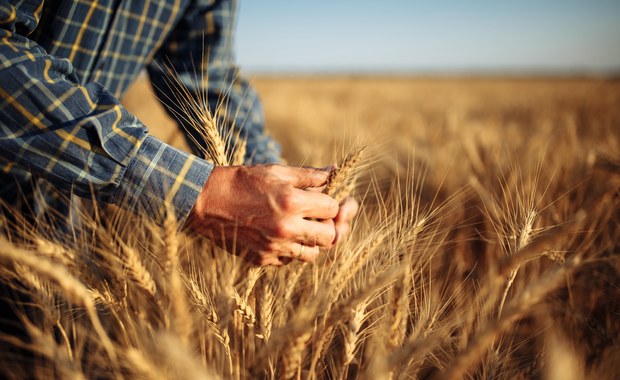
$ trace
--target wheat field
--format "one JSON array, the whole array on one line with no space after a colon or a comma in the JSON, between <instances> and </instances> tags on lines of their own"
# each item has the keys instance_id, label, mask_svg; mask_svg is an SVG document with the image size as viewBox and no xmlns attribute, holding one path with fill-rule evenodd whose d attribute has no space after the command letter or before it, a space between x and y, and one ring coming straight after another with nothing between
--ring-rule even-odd
<instances>
[{"instance_id":1,"label":"wheat field","mask_svg":"<svg viewBox=\"0 0 620 380\"><path fill-rule=\"evenodd\" d=\"M14 290L13 306L26 331L20 335L1 334L0 366L5 378L248 379L616 379L620 370L620 82L611 79L583 78L260 77L253 81L264 101L269 131L281 142L288 164L323 166L340 161L359 146L365 146L360 162L340 173L345 185L338 191L351 192L363 204L348 238L312 264L294 262L281 268L258 268L202 239L180 230L170 218L159 224L144 217L102 205L86 205L82 211L79 231L61 229L55 215L33 223L5 210L0 221L0 279ZM122 100L157 136L180 147L186 146L181 135L153 99L144 100L148 87L143 77Z\"/></svg>"}]
</instances>

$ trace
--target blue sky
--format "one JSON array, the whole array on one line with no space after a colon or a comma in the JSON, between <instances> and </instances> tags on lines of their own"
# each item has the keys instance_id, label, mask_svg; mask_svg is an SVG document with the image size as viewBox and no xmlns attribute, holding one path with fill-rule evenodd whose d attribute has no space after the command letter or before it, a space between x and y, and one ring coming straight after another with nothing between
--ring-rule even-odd
<instances>
[{"instance_id":1,"label":"blue sky","mask_svg":"<svg viewBox=\"0 0 620 380\"><path fill-rule=\"evenodd\" d=\"M251 71L469 71L499 70L588 71L620 70L620 0L493 0L438 0L434 1L402 0L320 0L308 1L274 0L241 0L236 41L237 58L241 66Z\"/></svg>"}]
</instances>

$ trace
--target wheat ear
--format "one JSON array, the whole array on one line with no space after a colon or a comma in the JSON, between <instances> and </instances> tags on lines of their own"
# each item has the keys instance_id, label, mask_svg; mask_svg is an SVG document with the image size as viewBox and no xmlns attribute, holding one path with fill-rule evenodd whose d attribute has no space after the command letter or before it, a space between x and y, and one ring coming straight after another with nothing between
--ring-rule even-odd
<instances>
[{"instance_id":1,"label":"wheat ear","mask_svg":"<svg viewBox=\"0 0 620 380\"><path fill-rule=\"evenodd\" d=\"M367 304L364 300L358 305L356 306L352 312L352 317L347 324L344 339L344 347L343 378L346 374L348 366L352 363L355 358L356 349L359 341L360 335L359 333L366 314L365 313Z\"/></svg>"},{"instance_id":2,"label":"wheat ear","mask_svg":"<svg viewBox=\"0 0 620 380\"><path fill-rule=\"evenodd\" d=\"M331 171L323 191L323 192L333 197L344 184L351 173L356 167L360 161L363 152L365 148L363 147L356 147L342 160L339 163L336 169Z\"/></svg>"},{"instance_id":3,"label":"wheat ear","mask_svg":"<svg viewBox=\"0 0 620 380\"><path fill-rule=\"evenodd\" d=\"M241 315L244 322L248 327L254 327L256 320L254 311L247 301L247 300L241 297L238 293L236 289L233 289L233 298L235 302L236 306L236 311Z\"/></svg>"},{"instance_id":4,"label":"wheat ear","mask_svg":"<svg viewBox=\"0 0 620 380\"><path fill-rule=\"evenodd\" d=\"M282 378L288 380L298 377L300 370L301 370L302 356L307 344L311 337L312 333L309 329L293 340L292 344L285 350L285 354L283 361Z\"/></svg>"},{"instance_id":5,"label":"wheat ear","mask_svg":"<svg viewBox=\"0 0 620 380\"><path fill-rule=\"evenodd\" d=\"M155 298L156 289L156 285L150 273L141 261L137 252L130 247L123 243L121 243L121 248L124 260L124 268L130 279L142 289Z\"/></svg>"},{"instance_id":6,"label":"wheat ear","mask_svg":"<svg viewBox=\"0 0 620 380\"><path fill-rule=\"evenodd\" d=\"M75 266L75 257L74 253L55 243L38 237L35 239L36 253L49 258L64 265L65 267L70 268Z\"/></svg>"},{"instance_id":7,"label":"wheat ear","mask_svg":"<svg viewBox=\"0 0 620 380\"><path fill-rule=\"evenodd\" d=\"M227 358L231 359L230 337L228 333L228 330L219 326L219 318L211 303L207 299L203 292L198 287L195 281L189 279L185 282L188 284L188 290L190 295L204 316L208 326L218 342L220 342L224 348ZM231 368L232 364L229 363Z\"/></svg>"},{"instance_id":8,"label":"wheat ear","mask_svg":"<svg viewBox=\"0 0 620 380\"><path fill-rule=\"evenodd\" d=\"M407 294L409 287L409 273L405 271L405 274L401 280L395 283L395 284L392 288L390 305L391 304L392 308L389 340L388 344L391 350L393 350L401 345L405 337L406 329L406 323L409 310L408 309L408 303L409 299Z\"/></svg>"},{"instance_id":9,"label":"wheat ear","mask_svg":"<svg viewBox=\"0 0 620 380\"><path fill-rule=\"evenodd\" d=\"M263 289L264 289L262 296L259 301L260 318L259 322L261 331L258 337L264 339L265 342L268 342L271 334L271 330L273 323L274 315L275 299L273 291L268 283Z\"/></svg>"}]
</instances>

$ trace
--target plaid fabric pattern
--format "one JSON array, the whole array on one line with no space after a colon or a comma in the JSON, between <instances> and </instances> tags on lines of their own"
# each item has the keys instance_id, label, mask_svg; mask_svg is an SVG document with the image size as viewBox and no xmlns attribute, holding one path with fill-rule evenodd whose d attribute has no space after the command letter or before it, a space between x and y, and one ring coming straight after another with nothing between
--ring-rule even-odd
<instances>
[{"instance_id":1,"label":"plaid fabric pattern","mask_svg":"<svg viewBox=\"0 0 620 380\"><path fill-rule=\"evenodd\" d=\"M148 135L147 127L125 109L117 100L142 69L146 67L160 99L174 99L167 93L162 64L172 65L193 94L208 93L212 110L223 93L229 94L227 124L239 128L248 139L248 162L278 162L280 149L263 131L262 109L256 95L246 81L238 78L232 53L232 27L235 15L234 0L174 1L125 0L86 0L10 1L0 0L0 171L25 178L30 174L82 196L94 194L98 200L118 204L126 208L146 208L153 212L172 206L181 222L187 216L213 167L209 162L176 149ZM195 77L195 70L205 64L209 67L209 80L183 80ZM177 105L168 100L166 105L174 109ZM205 51L208 58L203 63Z\"/></svg>"}]
</instances>

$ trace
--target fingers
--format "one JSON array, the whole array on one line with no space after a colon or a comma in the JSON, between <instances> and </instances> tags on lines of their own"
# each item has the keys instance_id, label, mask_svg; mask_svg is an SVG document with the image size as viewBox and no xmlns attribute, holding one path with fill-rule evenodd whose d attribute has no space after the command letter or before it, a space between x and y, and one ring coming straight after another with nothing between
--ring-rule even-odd
<instances>
[{"instance_id":1,"label":"fingers","mask_svg":"<svg viewBox=\"0 0 620 380\"><path fill-rule=\"evenodd\" d=\"M331 248L332 245L340 241L349 233L350 227L350 222L354 217L358 211L359 207L358 202L352 198L347 198L339 208L335 200L324 194L310 192L301 190L297 190L295 197L296 207L301 208L300 214L304 219L298 217L299 216L286 220L284 232L287 234L280 237L285 238L295 237L297 241L309 245L317 245L323 248ZM329 205L326 207L320 207L321 203Z\"/></svg>"},{"instance_id":2,"label":"fingers","mask_svg":"<svg viewBox=\"0 0 620 380\"><path fill-rule=\"evenodd\" d=\"M273 256L259 257L255 264L262 266L280 266L288 264L294 260L298 260L304 262L314 262L320 254L319 246L310 246L300 243L291 243L289 252L283 252L278 256Z\"/></svg>"},{"instance_id":3,"label":"fingers","mask_svg":"<svg viewBox=\"0 0 620 380\"><path fill-rule=\"evenodd\" d=\"M306 218L327 219L331 219L337 216L339 210L339 206L336 200L329 196L318 192L295 189L293 194L296 202L296 206L302 216Z\"/></svg>"},{"instance_id":4,"label":"fingers","mask_svg":"<svg viewBox=\"0 0 620 380\"><path fill-rule=\"evenodd\" d=\"M337 224L341 222L348 222L353 219L353 218L357 213L359 209L359 204L353 197L347 197L339 208L337 216L334 219L335 223Z\"/></svg>"},{"instance_id":5,"label":"fingers","mask_svg":"<svg viewBox=\"0 0 620 380\"><path fill-rule=\"evenodd\" d=\"M317 246L323 248L331 248L333 242L336 236L336 232L332 218L320 221L312 220L304 220L299 221L299 229L301 232L298 238L300 242L310 246Z\"/></svg>"},{"instance_id":6,"label":"fingers","mask_svg":"<svg viewBox=\"0 0 620 380\"><path fill-rule=\"evenodd\" d=\"M306 218L328 219L333 218L337 215L339 207L338 203L334 199L327 195L323 194L317 190L324 186L329 176L332 167L322 168L322 169L307 167L298 168L279 165L275 165L270 168L296 189L289 193L284 193L285 197L281 200L282 208L290 212L299 212ZM309 188L309 192L304 190Z\"/></svg>"},{"instance_id":7,"label":"fingers","mask_svg":"<svg viewBox=\"0 0 620 380\"><path fill-rule=\"evenodd\" d=\"M345 199L343 203L340 207L338 214L334 219L336 236L332 244L336 244L340 242L349 234L350 230L350 222L357 213L359 208L358 202L353 198L350 197Z\"/></svg>"},{"instance_id":8,"label":"fingers","mask_svg":"<svg viewBox=\"0 0 620 380\"><path fill-rule=\"evenodd\" d=\"M320 251L318 246L309 246L304 244L296 243L291 244L291 258L297 260L305 262L314 262L319 255Z\"/></svg>"}]
</instances>

